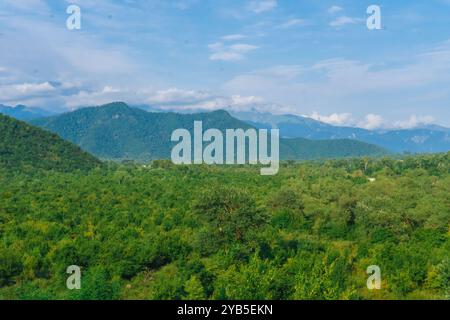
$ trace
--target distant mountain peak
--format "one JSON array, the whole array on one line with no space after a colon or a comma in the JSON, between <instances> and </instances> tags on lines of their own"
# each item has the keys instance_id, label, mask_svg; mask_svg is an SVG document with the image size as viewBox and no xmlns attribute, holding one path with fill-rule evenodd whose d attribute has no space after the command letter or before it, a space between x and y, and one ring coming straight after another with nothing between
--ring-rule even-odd
<instances>
[{"instance_id":1,"label":"distant mountain peak","mask_svg":"<svg viewBox=\"0 0 450 320\"><path fill-rule=\"evenodd\" d=\"M208 112L208 111L200 113L204 115L207 114L213 117L219 117L225 119L233 119L239 121L241 121L235 118L227 111L223 109L218 109L220 110L216 110Z\"/></svg>"},{"instance_id":2,"label":"distant mountain peak","mask_svg":"<svg viewBox=\"0 0 450 320\"><path fill-rule=\"evenodd\" d=\"M53 115L53 113L39 108L32 107L28 107L20 104L14 107L12 106L7 106L0 103L0 114L4 114L19 120L30 120L43 117L47 117Z\"/></svg>"},{"instance_id":3,"label":"distant mountain peak","mask_svg":"<svg viewBox=\"0 0 450 320\"><path fill-rule=\"evenodd\" d=\"M119 102L114 102L102 105L96 107L94 107L103 111L112 112L123 112L127 113L132 111L134 110L138 110L138 109L131 107L127 104L124 102L123 102L117 101ZM77 110L81 110L83 109L79 109Z\"/></svg>"},{"instance_id":4,"label":"distant mountain peak","mask_svg":"<svg viewBox=\"0 0 450 320\"><path fill-rule=\"evenodd\" d=\"M99 105L98 108L115 108L119 107L131 109L131 107L129 105L124 102L120 101L115 101L117 102L106 103L108 104Z\"/></svg>"},{"instance_id":5,"label":"distant mountain peak","mask_svg":"<svg viewBox=\"0 0 450 320\"><path fill-rule=\"evenodd\" d=\"M223 109L217 109L219 110L215 110L208 113L214 114L221 114L230 116L230 113L227 111ZM205 112L207 113L209 112Z\"/></svg>"}]
</instances>

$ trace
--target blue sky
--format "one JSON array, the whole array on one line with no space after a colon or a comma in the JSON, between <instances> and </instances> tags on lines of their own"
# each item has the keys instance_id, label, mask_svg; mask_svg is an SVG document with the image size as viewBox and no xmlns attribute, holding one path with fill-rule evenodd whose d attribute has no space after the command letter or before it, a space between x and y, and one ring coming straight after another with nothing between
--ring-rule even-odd
<instances>
[{"instance_id":1,"label":"blue sky","mask_svg":"<svg viewBox=\"0 0 450 320\"><path fill-rule=\"evenodd\" d=\"M143 104L170 109L225 109L237 111L253 110L304 115L334 124L358 126L371 129L396 127L407 128L430 122L450 126L450 0L407 1L355 0L332 1L302 0L150 0L146 1L126 0L119 1L107 0L86 1L2 0L0 4L0 103L8 105L24 104L58 111L120 100L132 104ZM71 3L81 7L81 30L66 29L67 8ZM368 5L381 6L382 30L367 30Z\"/></svg>"}]
</instances>

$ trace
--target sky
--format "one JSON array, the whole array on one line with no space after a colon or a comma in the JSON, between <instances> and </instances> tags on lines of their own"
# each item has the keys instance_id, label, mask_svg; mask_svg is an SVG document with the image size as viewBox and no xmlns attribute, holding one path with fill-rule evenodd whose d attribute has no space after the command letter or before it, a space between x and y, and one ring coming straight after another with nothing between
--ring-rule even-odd
<instances>
[{"instance_id":1,"label":"sky","mask_svg":"<svg viewBox=\"0 0 450 320\"><path fill-rule=\"evenodd\" d=\"M58 112L122 100L131 105L147 105L157 108L176 110L200 109L205 110L255 111L308 116L331 124L355 126L371 129L386 128L411 128L423 123L434 123L450 127L450 0L320 0L149 0L145 1L129 0L0 0L0 104L11 105L23 104ZM369 5L378 5L381 10L381 30L370 30L367 26ZM81 28L70 30L66 23L71 14L66 11L69 5L78 5L81 13Z\"/></svg>"}]
</instances>

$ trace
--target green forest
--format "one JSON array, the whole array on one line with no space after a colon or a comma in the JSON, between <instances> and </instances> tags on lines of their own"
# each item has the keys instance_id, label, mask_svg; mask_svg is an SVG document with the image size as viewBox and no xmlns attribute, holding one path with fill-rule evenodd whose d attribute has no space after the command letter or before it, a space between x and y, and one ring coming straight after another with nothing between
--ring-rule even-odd
<instances>
[{"instance_id":1,"label":"green forest","mask_svg":"<svg viewBox=\"0 0 450 320\"><path fill-rule=\"evenodd\" d=\"M450 299L450 153L398 158L363 158L302 162L284 161L277 176L261 176L256 166L174 166L168 161L153 161L150 165L109 163L89 169L65 170L28 169L10 170L8 162L0 164L0 299L386 299ZM81 290L68 290L66 268L71 265L81 266ZM366 268L372 265L380 266L381 273L381 290L368 290Z\"/></svg>"}]
</instances>

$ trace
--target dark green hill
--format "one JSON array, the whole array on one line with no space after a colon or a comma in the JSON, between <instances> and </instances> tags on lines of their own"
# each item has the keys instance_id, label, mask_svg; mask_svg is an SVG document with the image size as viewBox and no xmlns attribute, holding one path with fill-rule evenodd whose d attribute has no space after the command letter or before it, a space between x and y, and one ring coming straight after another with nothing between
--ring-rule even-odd
<instances>
[{"instance_id":1,"label":"dark green hill","mask_svg":"<svg viewBox=\"0 0 450 320\"><path fill-rule=\"evenodd\" d=\"M100 161L71 143L63 140L55 134L43 130L12 118L0 114L0 167L10 169L14 169L27 167L35 169L41 169L63 171L71 171L79 169L84 170L93 168L102 164Z\"/></svg>"},{"instance_id":2,"label":"dark green hill","mask_svg":"<svg viewBox=\"0 0 450 320\"><path fill-rule=\"evenodd\" d=\"M203 129L215 128L220 130L241 128L245 129L252 128L250 125L233 117L227 112L222 110L206 113L189 114L167 113L153 113L128 106L124 103L118 102L98 107L85 108L60 115L31 121L31 123L45 128L78 145L83 149L101 158L118 160L123 159L131 159L141 161L157 159L169 159L173 143L169 140L174 129L185 128L192 132L194 120L203 121ZM349 140L323 141L315 141L303 139L282 139L280 142L281 158L297 160L304 159L333 158L347 156L376 155L384 153L383 149L362 142Z\"/></svg>"}]
</instances>

